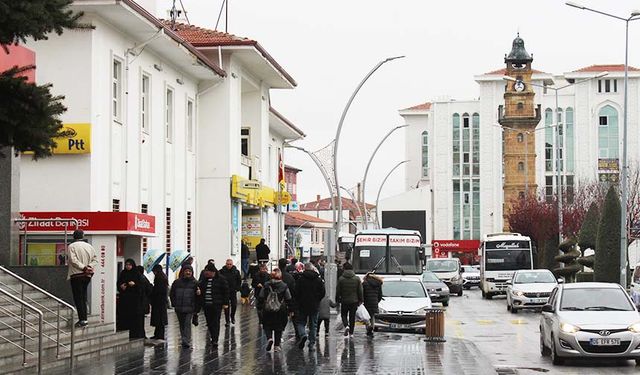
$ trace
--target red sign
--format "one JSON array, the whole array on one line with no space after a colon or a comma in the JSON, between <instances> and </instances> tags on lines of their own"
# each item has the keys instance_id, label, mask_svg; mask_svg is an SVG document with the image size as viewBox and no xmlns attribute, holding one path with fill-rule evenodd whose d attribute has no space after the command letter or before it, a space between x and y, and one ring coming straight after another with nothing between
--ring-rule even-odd
<instances>
[{"instance_id":1,"label":"red sign","mask_svg":"<svg viewBox=\"0 0 640 375\"><path fill-rule=\"evenodd\" d=\"M480 240L433 240L432 243L432 256L435 258L444 257L448 257L448 252L461 252L468 253L477 252L480 246Z\"/></svg>"},{"instance_id":2,"label":"red sign","mask_svg":"<svg viewBox=\"0 0 640 375\"><path fill-rule=\"evenodd\" d=\"M73 224L61 219L77 219L79 228L87 232L107 232L119 234L155 234L155 217L151 215L138 213L124 212L21 212L21 219L59 219L55 221L47 221L33 222L21 224L20 229L24 230L26 225L27 232L63 232L66 228L70 231L75 228Z\"/></svg>"},{"instance_id":3,"label":"red sign","mask_svg":"<svg viewBox=\"0 0 640 375\"><path fill-rule=\"evenodd\" d=\"M8 49L9 53L7 56L4 51L0 51L2 57L0 60L0 72L11 68L15 66L22 67L31 65L35 66L35 52L21 45L16 45L11 44L7 45L3 45L3 47ZM28 82L35 83L35 67L20 74L19 76L26 76Z\"/></svg>"}]
</instances>

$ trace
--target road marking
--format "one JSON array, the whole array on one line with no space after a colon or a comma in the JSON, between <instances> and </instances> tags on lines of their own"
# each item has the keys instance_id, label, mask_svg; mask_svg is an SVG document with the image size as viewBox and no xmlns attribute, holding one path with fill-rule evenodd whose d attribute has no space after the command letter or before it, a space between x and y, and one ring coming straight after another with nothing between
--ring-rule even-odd
<instances>
[{"instance_id":1,"label":"road marking","mask_svg":"<svg viewBox=\"0 0 640 375\"><path fill-rule=\"evenodd\" d=\"M463 323L459 320L447 320L447 323L452 325L456 325L458 326L462 324Z\"/></svg>"},{"instance_id":2,"label":"road marking","mask_svg":"<svg viewBox=\"0 0 640 375\"><path fill-rule=\"evenodd\" d=\"M480 319L482 320L476 320L477 323L481 325L491 325L495 323L495 321L493 320L484 320Z\"/></svg>"},{"instance_id":3,"label":"road marking","mask_svg":"<svg viewBox=\"0 0 640 375\"><path fill-rule=\"evenodd\" d=\"M518 325L524 325L529 323L525 320L519 319L515 319L517 320L510 320L511 324Z\"/></svg>"}]
</instances>

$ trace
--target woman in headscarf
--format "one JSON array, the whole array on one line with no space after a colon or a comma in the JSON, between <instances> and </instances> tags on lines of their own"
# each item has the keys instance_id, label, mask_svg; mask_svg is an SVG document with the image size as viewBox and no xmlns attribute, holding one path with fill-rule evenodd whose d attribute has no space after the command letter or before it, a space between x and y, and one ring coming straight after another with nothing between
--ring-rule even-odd
<instances>
[{"instance_id":1,"label":"woman in headscarf","mask_svg":"<svg viewBox=\"0 0 640 375\"><path fill-rule=\"evenodd\" d=\"M119 307L121 323L120 327L129 330L129 335L130 339L145 338L144 325L144 316L143 299L144 287L141 280L141 276L136 267L134 259L126 259L125 265L118 278L117 284L117 288L119 292Z\"/></svg>"},{"instance_id":2,"label":"woman in headscarf","mask_svg":"<svg viewBox=\"0 0 640 375\"><path fill-rule=\"evenodd\" d=\"M166 275L163 271L163 267L159 264L153 267L152 271L155 277L150 299L151 309L151 315L150 324L155 327L154 334L152 339L161 340L165 340L165 327L168 323L167 309L168 287L168 280Z\"/></svg>"}]
</instances>

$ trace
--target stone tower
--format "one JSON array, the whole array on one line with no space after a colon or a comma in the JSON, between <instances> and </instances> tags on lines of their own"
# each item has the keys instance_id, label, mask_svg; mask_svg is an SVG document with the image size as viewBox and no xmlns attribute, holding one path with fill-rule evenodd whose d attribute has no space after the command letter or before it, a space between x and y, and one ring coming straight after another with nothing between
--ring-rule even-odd
<instances>
[{"instance_id":1,"label":"stone tower","mask_svg":"<svg viewBox=\"0 0 640 375\"><path fill-rule=\"evenodd\" d=\"M499 122L503 129L503 161L504 183L503 187L504 197L503 209L504 217L504 229L509 230L506 216L511 208L512 202L528 194L536 194L537 188L535 174L535 129L541 118L541 112L540 105L536 106L534 100L535 94L531 85L532 70L531 65L533 58L526 50L523 39L518 36L513 40L511 52L505 57L506 71L505 75L511 77L517 81L507 81L504 96L504 106L499 106Z\"/></svg>"}]
</instances>

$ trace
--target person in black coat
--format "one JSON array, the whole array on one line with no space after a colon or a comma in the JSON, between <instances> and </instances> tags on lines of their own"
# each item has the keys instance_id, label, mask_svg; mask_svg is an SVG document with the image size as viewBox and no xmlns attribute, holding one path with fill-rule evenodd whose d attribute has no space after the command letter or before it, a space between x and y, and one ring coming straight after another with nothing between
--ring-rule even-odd
<instances>
[{"instance_id":1,"label":"person in black coat","mask_svg":"<svg viewBox=\"0 0 640 375\"><path fill-rule=\"evenodd\" d=\"M139 265L136 268L140 275L140 280L143 290L143 294L142 298L143 308L144 314L146 315L150 313L150 298L153 286L146 277L144 267Z\"/></svg>"},{"instance_id":2,"label":"person in black coat","mask_svg":"<svg viewBox=\"0 0 640 375\"><path fill-rule=\"evenodd\" d=\"M234 265L232 259L227 259L225 265L219 272L227 281L229 288L229 301L225 304L229 306L224 309L225 319L225 325L229 326L230 323L235 325L235 317L237 306L237 292L240 291L242 280L239 270Z\"/></svg>"},{"instance_id":3,"label":"person in black coat","mask_svg":"<svg viewBox=\"0 0 640 375\"><path fill-rule=\"evenodd\" d=\"M270 274L270 279L261 290L258 296L258 305L264 307L263 318L263 329L268 341L266 349L269 352L273 346L274 352L279 352L282 334L288 321L287 317L288 313L287 305L291 298L290 292L287 286L282 280L282 272L277 268ZM277 298L280 303L280 309L276 311L271 311L265 305L269 299L270 293L276 293Z\"/></svg>"},{"instance_id":4,"label":"person in black coat","mask_svg":"<svg viewBox=\"0 0 640 375\"><path fill-rule=\"evenodd\" d=\"M270 250L268 246L265 242L265 238L261 238L260 242L256 247L256 253L257 261L258 263L268 261L269 259Z\"/></svg>"},{"instance_id":5,"label":"person in black coat","mask_svg":"<svg viewBox=\"0 0 640 375\"><path fill-rule=\"evenodd\" d=\"M380 311L378 305L382 298L382 289L383 279L379 276L373 273L367 273L364 278L362 283L363 291L363 302L371 318L368 326L367 327L367 336L373 336L373 332L375 315Z\"/></svg>"},{"instance_id":6,"label":"person in black coat","mask_svg":"<svg viewBox=\"0 0 640 375\"><path fill-rule=\"evenodd\" d=\"M201 293L199 299L199 306L202 306L210 335L212 345L215 349L218 345L220 328L220 320L222 310L228 308L229 298L229 287L226 279L217 270L214 265L210 264L205 267L204 280L200 282L199 287Z\"/></svg>"},{"instance_id":7,"label":"person in black coat","mask_svg":"<svg viewBox=\"0 0 640 375\"><path fill-rule=\"evenodd\" d=\"M258 273L252 279L252 287L254 291L254 295L257 299L260 294L262 289L266 283L271 278L267 270L266 264L260 264ZM258 315L259 320L259 324L263 323L262 315L262 311L261 307L259 303L257 303L256 308Z\"/></svg>"},{"instance_id":8,"label":"person in black coat","mask_svg":"<svg viewBox=\"0 0 640 375\"><path fill-rule=\"evenodd\" d=\"M197 312L197 299L201 294L197 281L193 276L193 268L189 265L183 265L179 274L179 279L175 280L172 285L170 291L170 295L171 303L177 316L179 324L182 344L183 348L191 348L191 327L193 314Z\"/></svg>"},{"instance_id":9,"label":"person in black coat","mask_svg":"<svg viewBox=\"0 0 640 375\"><path fill-rule=\"evenodd\" d=\"M155 277L150 299L151 309L150 325L155 327L154 334L150 339L161 340L165 340L165 327L168 323L167 308L168 286L168 280L166 274L164 273L161 265L157 265L153 267L152 271Z\"/></svg>"},{"instance_id":10,"label":"person in black coat","mask_svg":"<svg viewBox=\"0 0 640 375\"><path fill-rule=\"evenodd\" d=\"M291 319L294 329L296 339L297 341L300 337L298 330L297 323L296 325L298 315L297 308L296 300L295 296L296 282L292 274L285 272L281 271L282 275L282 280L287 286L289 290L291 295L291 299L289 302L289 307ZM287 261L285 258L281 258L278 263L279 270L285 270L287 266Z\"/></svg>"},{"instance_id":11,"label":"person in black coat","mask_svg":"<svg viewBox=\"0 0 640 375\"><path fill-rule=\"evenodd\" d=\"M118 278L117 282L117 286L119 293L119 307L121 323L119 326L129 330L129 335L130 339L145 338L144 325L144 309L143 305L144 285L141 279L141 275L136 268L135 260L131 259L126 259L125 265Z\"/></svg>"},{"instance_id":12,"label":"person in black coat","mask_svg":"<svg viewBox=\"0 0 640 375\"><path fill-rule=\"evenodd\" d=\"M289 264L289 265L286 266L285 271L288 273L292 274L296 271L296 267L295 266L298 261L298 259L296 258L292 258Z\"/></svg>"},{"instance_id":13,"label":"person in black coat","mask_svg":"<svg viewBox=\"0 0 640 375\"><path fill-rule=\"evenodd\" d=\"M298 331L301 336L298 345L299 349L303 349L308 337L309 345L309 349L313 349L315 345L316 339L317 328L316 328L320 302L325 295L325 288L324 283L312 263L307 263L304 265L305 269L296 283L296 292L299 317L297 321L298 327ZM307 324L309 328L308 334L305 332Z\"/></svg>"}]
</instances>

